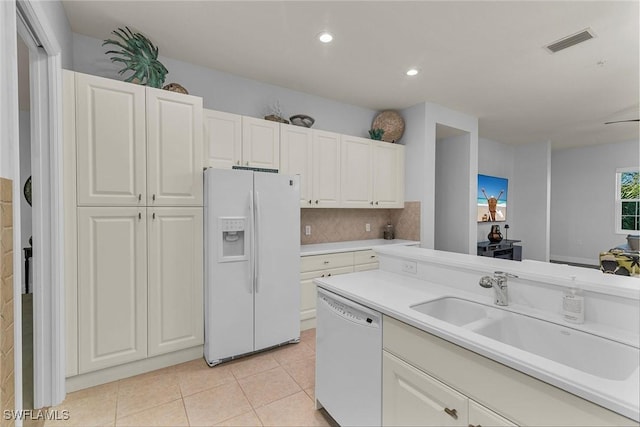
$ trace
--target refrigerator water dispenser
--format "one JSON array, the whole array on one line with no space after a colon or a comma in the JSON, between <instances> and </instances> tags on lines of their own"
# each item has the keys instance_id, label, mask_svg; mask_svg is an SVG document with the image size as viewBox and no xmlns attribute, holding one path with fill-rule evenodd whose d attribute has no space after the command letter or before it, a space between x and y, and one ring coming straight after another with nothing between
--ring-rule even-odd
<instances>
[{"instance_id":1,"label":"refrigerator water dispenser","mask_svg":"<svg viewBox=\"0 0 640 427\"><path fill-rule=\"evenodd\" d=\"M219 262L224 262L243 261L248 259L246 252L245 237L245 229L246 217L219 217L219 229L222 233L220 243L221 245L219 253Z\"/></svg>"}]
</instances>

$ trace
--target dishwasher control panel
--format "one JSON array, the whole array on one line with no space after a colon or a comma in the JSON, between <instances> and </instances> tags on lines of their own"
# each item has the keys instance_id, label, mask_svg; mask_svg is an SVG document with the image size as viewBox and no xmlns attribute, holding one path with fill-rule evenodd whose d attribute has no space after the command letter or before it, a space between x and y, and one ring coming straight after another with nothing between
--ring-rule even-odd
<instances>
[{"instance_id":1,"label":"dishwasher control panel","mask_svg":"<svg viewBox=\"0 0 640 427\"><path fill-rule=\"evenodd\" d=\"M326 304L334 313L353 322L367 326L374 327L379 327L380 319L376 316L371 315L357 308L341 302L320 293L318 297L322 303Z\"/></svg>"}]
</instances>

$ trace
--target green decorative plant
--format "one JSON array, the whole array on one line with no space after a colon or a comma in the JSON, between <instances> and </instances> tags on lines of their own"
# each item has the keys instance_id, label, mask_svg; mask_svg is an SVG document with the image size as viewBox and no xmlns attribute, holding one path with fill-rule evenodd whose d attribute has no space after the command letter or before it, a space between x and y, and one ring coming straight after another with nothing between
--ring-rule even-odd
<instances>
[{"instance_id":1,"label":"green decorative plant","mask_svg":"<svg viewBox=\"0 0 640 427\"><path fill-rule=\"evenodd\" d=\"M374 129L372 129L368 131L371 139L376 140L382 140L382 138L384 134L384 129L378 128Z\"/></svg>"},{"instance_id":2,"label":"green decorative plant","mask_svg":"<svg viewBox=\"0 0 640 427\"><path fill-rule=\"evenodd\" d=\"M112 62L121 62L126 67L119 71L119 74L123 74L128 71L133 71L132 75L124 80L128 82L132 82L157 88L161 88L168 71L162 63L158 61L158 48L148 39L143 35L139 33L133 33L127 26L125 29L119 28L111 33L117 36L119 40L106 39L102 45L115 45L122 50L110 50L105 53L118 55L110 58Z\"/></svg>"}]
</instances>

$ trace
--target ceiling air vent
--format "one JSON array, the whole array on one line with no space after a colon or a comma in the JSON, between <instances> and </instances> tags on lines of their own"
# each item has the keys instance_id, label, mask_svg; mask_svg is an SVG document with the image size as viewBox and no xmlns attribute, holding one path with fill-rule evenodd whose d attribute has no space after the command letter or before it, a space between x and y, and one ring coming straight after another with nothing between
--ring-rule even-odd
<instances>
[{"instance_id":1,"label":"ceiling air vent","mask_svg":"<svg viewBox=\"0 0 640 427\"><path fill-rule=\"evenodd\" d=\"M557 41L549 45L545 46L551 53L555 53L588 40L596 37L590 29L585 29L573 35L568 36Z\"/></svg>"}]
</instances>

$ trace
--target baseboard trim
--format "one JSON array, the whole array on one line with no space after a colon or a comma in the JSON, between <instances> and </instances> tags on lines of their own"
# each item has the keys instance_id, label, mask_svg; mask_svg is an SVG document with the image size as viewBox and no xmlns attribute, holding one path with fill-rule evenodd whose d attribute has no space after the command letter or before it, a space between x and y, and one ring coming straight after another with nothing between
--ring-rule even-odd
<instances>
[{"instance_id":1,"label":"baseboard trim","mask_svg":"<svg viewBox=\"0 0 640 427\"><path fill-rule=\"evenodd\" d=\"M201 345L195 347L144 359L121 365L66 378L66 392L68 393L122 379L178 364L202 358L204 353L204 347Z\"/></svg>"}]
</instances>

